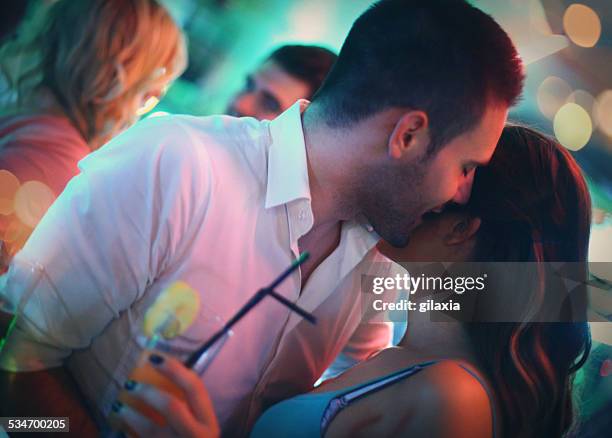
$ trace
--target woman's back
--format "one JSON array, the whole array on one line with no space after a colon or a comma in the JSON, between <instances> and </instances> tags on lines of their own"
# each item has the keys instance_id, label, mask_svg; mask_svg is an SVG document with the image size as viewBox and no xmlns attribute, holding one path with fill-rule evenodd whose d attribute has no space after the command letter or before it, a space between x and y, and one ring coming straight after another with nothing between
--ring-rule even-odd
<instances>
[{"instance_id":1,"label":"woman's back","mask_svg":"<svg viewBox=\"0 0 612 438\"><path fill-rule=\"evenodd\" d=\"M0 118L0 169L7 170L14 174L21 183L32 180L36 180L44 183L57 195L62 191L69 180L79 172L76 164L90 152L90 148L82 137L66 117L50 115L29 115L27 116L8 116Z\"/></svg>"},{"instance_id":2,"label":"woman's back","mask_svg":"<svg viewBox=\"0 0 612 438\"><path fill-rule=\"evenodd\" d=\"M15 254L23 245L38 222L54 200L62 191L70 179L79 172L77 163L90 152L89 146L67 118L54 115L0 116L0 170L2 189L2 209L0 217L0 238L9 257Z\"/></svg>"}]
</instances>

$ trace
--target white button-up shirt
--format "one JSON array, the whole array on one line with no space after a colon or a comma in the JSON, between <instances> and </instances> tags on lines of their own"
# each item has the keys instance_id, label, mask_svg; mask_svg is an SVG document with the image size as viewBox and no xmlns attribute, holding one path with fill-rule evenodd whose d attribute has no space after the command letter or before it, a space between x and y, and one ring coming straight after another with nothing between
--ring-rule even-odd
<instances>
[{"instance_id":1,"label":"white button-up shirt","mask_svg":"<svg viewBox=\"0 0 612 438\"><path fill-rule=\"evenodd\" d=\"M300 112L307 103L301 100L271 123L248 118L171 116L144 120L80 162L81 174L73 179L43 219L23 250L17 255L8 274L4 298L16 306L21 299L25 307L3 353L0 366L11 371L37 370L66 364L99 418L105 417L141 351L137 341L144 312L163 288L180 279L200 293L201 314L186 332L167 344L178 354L195 350L215 329L208 319L212 313L226 320L258 289L268 284L299 255L298 240L314 225ZM319 317L317 326L312 326L271 298L263 301L234 328L234 333L203 377L223 428L240 433L269 404L308 389L341 352L357 361L390 344L390 324L378 322L365 310L360 285L363 274L392 275L399 269L376 250L377 234L357 222L343 222L339 247L315 269L302 290L299 271L285 281L276 291ZM266 394L266 388L274 388L273 395Z\"/></svg>"}]
</instances>

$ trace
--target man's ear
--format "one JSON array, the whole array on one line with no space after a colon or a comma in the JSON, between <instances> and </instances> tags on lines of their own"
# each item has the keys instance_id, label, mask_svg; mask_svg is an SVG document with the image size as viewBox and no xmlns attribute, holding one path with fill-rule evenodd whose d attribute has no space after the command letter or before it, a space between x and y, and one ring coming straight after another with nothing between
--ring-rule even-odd
<instances>
[{"instance_id":1,"label":"man's ear","mask_svg":"<svg viewBox=\"0 0 612 438\"><path fill-rule=\"evenodd\" d=\"M430 144L428 118L426 112L415 110L406 113L399 119L394 128L389 139L388 150L390 156L395 159L399 159L408 156L420 156Z\"/></svg>"},{"instance_id":2,"label":"man's ear","mask_svg":"<svg viewBox=\"0 0 612 438\"><path fill-rule=\"evenodd\" d=\"M477 217L471 217L467 215L457 218L449 233L444 237L444 243L449 246L461 244L471 239L476 233L480 227L481 223L481 219Z\"/></svg>"}]
</instances>

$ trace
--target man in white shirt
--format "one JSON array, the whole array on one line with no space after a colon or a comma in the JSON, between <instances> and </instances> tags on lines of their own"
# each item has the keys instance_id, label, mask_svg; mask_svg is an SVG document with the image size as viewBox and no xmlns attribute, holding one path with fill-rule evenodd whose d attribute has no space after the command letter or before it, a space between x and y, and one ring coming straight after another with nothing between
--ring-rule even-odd
<instances>
[{"instance_id":1,"label":"man in white shirt","mask_svg":"<svg viewBox=\"0 0 612 438\"><path fill-rule=\"evenodd\" d=\"M175 352L192 351L213 332L204 312L227 319L260 287L267 284L305 250L312 257L278 289L279 293L319 317L313 328L275 301L264 301L236 327L235 333L203 377L225 435L242 436L261 410L271 403L308 389L341 351L356 362L389 344L390 328L369 311L360 290L362 275L395 275L398 269L375 250L379 236L396 246L404 246L423 214L451 202L467 201L475 167L486 164L493 153L511 105L519 95L523 78L520 61L509 38L488 16L464 2L417 1L410 3L390 0L371 8L354 24L332 73L311 104L298 102L272 122L223 116L204 118L172 116L143 121L79 163L82 170L53 205L10 267L3 299L15 306L26 303L0 360L16 412L37 406L29 415L59 415L67 405L75 417L81 408L70 387L44 392L66 382L66 368L96 416L105 417L141 351L136 342L145 310L164 287L180 279L200 293L203 312L185 333L167 344ZM416 17L440 28L440 34L417 35L430 27L411 22ZM456 52L465 54L438 72L433 67ZM34 381L40 382L40 394L23 394ZM380 33L381 23L389 23L389 32ZM464 35L455 36L457 30L470 30Z\"/></svg>"}]
</instances>

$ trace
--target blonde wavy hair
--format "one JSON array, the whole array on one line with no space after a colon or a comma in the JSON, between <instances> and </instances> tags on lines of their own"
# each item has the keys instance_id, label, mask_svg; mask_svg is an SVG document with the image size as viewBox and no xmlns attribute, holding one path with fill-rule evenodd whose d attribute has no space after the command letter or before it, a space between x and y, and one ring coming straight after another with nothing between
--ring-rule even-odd
<instances>
[{"instance_id":1,"label":"blonde wavy hair","mask_svg":"<svg viewBox=\"0 0 612 438\"><path fill-rule=\"evenodd\" d=\"M41 92L50 92L55 103L72 122L93 150L99 147L119 132L135 122L137 109L148 96L161 94L168 83L180 75L186 67L186 46L183 34L164 7L154 0L59 0L49 7L39 33L28 45L35 50L38 61L32 68L18 74L14 81L18 94L17 106L26 107L33 104Z\"/></svg>"}]
</instances>

